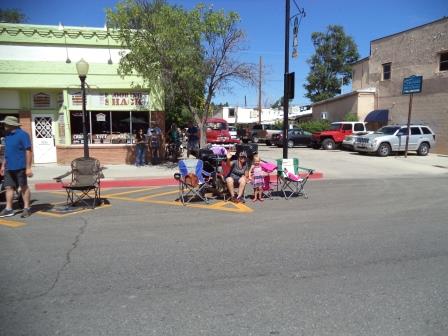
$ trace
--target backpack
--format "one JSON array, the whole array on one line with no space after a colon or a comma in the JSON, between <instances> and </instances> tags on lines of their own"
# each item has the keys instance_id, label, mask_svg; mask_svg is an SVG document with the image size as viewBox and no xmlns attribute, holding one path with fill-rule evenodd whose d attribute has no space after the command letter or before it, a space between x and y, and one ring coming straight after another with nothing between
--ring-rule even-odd
<instances>
[{"instance_id":1,"label":"backpack","mask_svg":"<svg viewBox=\"0 0 448 336\"><path fill-rule=\"evenodd\" d=\"M197 187L199 183L198 177L193 173L188 173L185 178L185 183L190 186L193 187Z\"/></svg>"}]
</instances>

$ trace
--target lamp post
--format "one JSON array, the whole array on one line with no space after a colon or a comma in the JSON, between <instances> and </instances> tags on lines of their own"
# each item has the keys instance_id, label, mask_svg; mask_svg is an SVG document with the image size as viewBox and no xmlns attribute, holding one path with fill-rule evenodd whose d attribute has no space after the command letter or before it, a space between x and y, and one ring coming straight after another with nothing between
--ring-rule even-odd
<instances>
[{"instance_id":1,"label":"lamp post","mask_svg":"<svg viewBox=\"0 0 448 336\"><path fill-rule=\"evenodd\" d=\"M76 64L76 68L81 82L82 100L82 114L83 134L84 156L84 158L89 158L88 136L87 131L86 122L87 118L86 105L85 82L88 72L89 68L89 64L82 58Z\"/></svg>"}]
</instances>

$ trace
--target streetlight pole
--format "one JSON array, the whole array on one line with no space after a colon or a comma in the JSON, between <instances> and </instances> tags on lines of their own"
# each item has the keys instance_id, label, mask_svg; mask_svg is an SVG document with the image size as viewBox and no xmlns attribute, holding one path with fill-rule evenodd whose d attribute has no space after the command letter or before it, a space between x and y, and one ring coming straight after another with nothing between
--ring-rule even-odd
<instances>
[{"instance_id":1,"label":"streetlight pole","mask_svg":"<svg viewBox=\"0 0 448 336\"><path fill-rule=\"evenodd\" d=\"M287 144L288 140L287 138L288 132L288 121L289 103L288 80L287 76L289 72L289 33L290 11L290 0L285 0L286 5L285 16L285 59L284 82L283 105L283 159L288 159L288 148Z\"/></svg>"},{"instance_id":2,"label":"streetlight pole","mask_svg":"<svg viewBox=\"0 0 448 336\"><path fill-rule=\"evenodd\" d=\"M82 102L82 114L83 134L84 156L84 158L89 158L88 136L86 123L87 119L86 103L85 82L89 68L89 64L83 59L82 59L76 63L77 71L81 82Z\"/></svg>"}]
</instances>

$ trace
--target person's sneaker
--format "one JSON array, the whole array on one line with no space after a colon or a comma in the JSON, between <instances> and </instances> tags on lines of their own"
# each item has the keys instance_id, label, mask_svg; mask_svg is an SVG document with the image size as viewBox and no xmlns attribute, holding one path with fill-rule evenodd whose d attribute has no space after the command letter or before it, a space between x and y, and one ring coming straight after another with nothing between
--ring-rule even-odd
<instances>
[{"instance_id":1,"label":"person's sneaker","mask_svg":"<svg viewBox=\"0 0 448 336\"><path fill-rule=\"evenodd\" d=\"M31 209L27 208L24 208L21 215L21 218L25 218L30 216L31 214Z\"/></svg>"},{"instance_id":2,"label":"person's sneaker","mask_svg":"<svg viewBox=\"0 0 448 336\"><path fill-rule=\"evenodd\" d=\"M15 215L15 214L14 210L10 209L5 209L7 208L3 209L0 213L0 217L10 217Z\"/></svg>"}]
</instances>

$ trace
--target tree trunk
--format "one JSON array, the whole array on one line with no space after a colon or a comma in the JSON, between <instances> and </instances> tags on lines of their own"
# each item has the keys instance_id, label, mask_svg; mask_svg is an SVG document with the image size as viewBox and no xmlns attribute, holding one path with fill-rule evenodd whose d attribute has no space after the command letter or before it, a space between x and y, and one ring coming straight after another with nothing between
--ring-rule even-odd
<instances>
[{"instance_id":1,"label":"tree trunk","mask_svg":"<svg viewBox=\"0 0 448 336\"><path fill-rule=\"evenodd\" d=\"M207 142L206 137L206 129L207 131L206 122L200 122L198 123L198 127L200 131L200 148L204 148L205 147Z\"/></svg>"}]
</instances>

